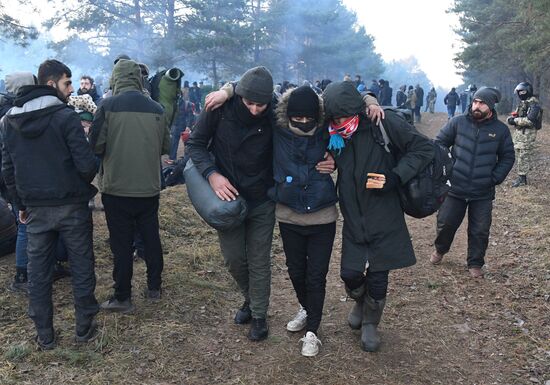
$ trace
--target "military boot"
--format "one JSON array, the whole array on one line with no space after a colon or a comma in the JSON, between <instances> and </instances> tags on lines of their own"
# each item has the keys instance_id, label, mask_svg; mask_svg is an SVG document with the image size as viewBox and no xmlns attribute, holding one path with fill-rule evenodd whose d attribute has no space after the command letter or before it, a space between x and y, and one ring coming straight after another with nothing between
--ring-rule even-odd
<instances>
[{"instance_id":1,"label":"military boot","mask_svg":"<svg viewBox=\"0 0 550 385\"><path fill-rule=\"evenodd\" d=\"M348 323L351 329L357 330L361 328L361 325L363 317L363 305L365 293L365 285L361 285L360 287L353 290L350 290L346 285L345 289L347 294L350 298L354 299L355 303L348 316Z\"/></svg>"},{"instance_id":2,"label":"military boot","mask_svg":"<svg viewBox=\"0 0 550 385\"><path fill-rule=\"evenodd\" d=\"M373 299L368 294L364 296L362 325L361 330L361 346L364 351L370 352L374 352L378 350L380 343L380 338L377 329L377 327L381 319L386 300L384 299L378 301Z\"/></svg>"},{"instance_id":3,"label":"military boot","mask_svg":"<svg viewBox=\"0 0 550 385\"><path fill-rule=\"evenodd\" d=\"M512 183L512 187L517 187L525 185L527 185L527 180L526 175L518 175L518 176L514 182Z\"/></svg>"}]
</instances>

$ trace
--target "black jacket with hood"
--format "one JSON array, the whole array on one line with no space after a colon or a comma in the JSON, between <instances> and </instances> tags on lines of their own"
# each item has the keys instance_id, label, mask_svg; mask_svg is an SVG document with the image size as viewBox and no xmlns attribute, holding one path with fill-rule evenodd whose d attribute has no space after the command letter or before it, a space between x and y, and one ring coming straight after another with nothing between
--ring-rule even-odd
<instances>
[{"instance_id":1,"label":"black jacket with hood","mask_svg":"<svg viewBox=\"0 0 550 385\"><path fill-rule=\"evenodd\" d=\"M192 160L198 170L206 178L214 171L218 172L229 180L243 198L253 205L268 201L267 190L273 185L272 158L272 120L271 103L260 117L251 118L240 97L233 97L220 108L212 111L202 111L186 145ZM209 152L215 156L214 161Z\"/></svg>"},{"instance_id":2,"label":"black jacket with hood","mask_svg":"<svg viewBox=\"0 0 550 385\"><path fill-rule=\"evenodd\" d=\"M493 109L493 117L480 122L473 120L470 108L467 114L456 116L447 122L436 137L437 141L449 148L455 161L451 178L451 188L449 195L466 200L495 199L495 185L502 183L513 166L515 159L515 154L511 135L507 126L498 120L496 113Z\"/></svg>"},{"instance_id":3,"label":"black jacket with hood","mask_svg":"<svg viewBox=\"0 0 550 385\"><path fill-rule=\"evenodd\" d=\"M391 171L399 176L401 183L406 183L431 161L434 151L429 139L420 134L402 118L392 111L386 111L383 123L391 142L403 155L398 162L384 148L377 140L374 130L378 130L367 117L359 113L364 110L364 105L359 105L358 92L344 82L329 85L323 95L326 116L330 119L360 114L359 126L340 153L333 152L338 171L338 193L341 211L344 218L342 257L342 268L363 272L368 258L369 268L372 272L389 270L406 267L414 264L416 260L401 206L397 188L386 192L366 189L367 174L371 172L385 174ZM366 246L369 251L368 255L355 253L356 245Z\"/></svg>"},{"instance_id":4,"label":"black jacket with hood","mask_svg":"<svg viewBox=\"0 0 550 385\"><path fill-rule=\"evenodd\" d=\"M18 92L14 106L1 122L0 131L3 140L2 153L2 172L11 200L23 210L26 206L56 206L74 203L86 202L96 194L97 189L90 184L96 173L96 163L93 153L82 128L78 114L58 98L56 90L49 86L22 86Z\"/></svg>"}]
</instances>

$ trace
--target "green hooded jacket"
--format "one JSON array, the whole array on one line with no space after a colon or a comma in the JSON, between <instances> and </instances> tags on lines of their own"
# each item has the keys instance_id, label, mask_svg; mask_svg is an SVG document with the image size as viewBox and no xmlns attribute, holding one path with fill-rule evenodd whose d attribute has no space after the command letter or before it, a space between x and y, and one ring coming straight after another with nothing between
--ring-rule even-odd
<instances>
[{"instance_id":1,"label":"green hooded jacket","mask_svg":"<svg viewBox=\"0 0 550 385\"><path fill-rule=\"evenodd\" d=\"M102 158L100 173L102 178L100 185L101 192L117 196L132 197L150 197L158 195L161 187L160 178L160 167L161 155L169 152L170 136L166 116L161 105L142 93L141 72L138 63L130 60L120 60L114 67L112 76L113 84L113 96L104 100L100 105L93 120L91 140L96 154Z\"/></svg>"}]
</instances>

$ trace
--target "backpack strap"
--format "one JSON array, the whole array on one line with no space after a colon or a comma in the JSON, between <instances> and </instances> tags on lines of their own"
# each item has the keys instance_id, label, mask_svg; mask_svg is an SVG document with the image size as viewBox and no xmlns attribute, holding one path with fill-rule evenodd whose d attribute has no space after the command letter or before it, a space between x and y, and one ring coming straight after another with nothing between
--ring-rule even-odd
<instances>
[{"instance_id":1,"label":"backpack strap","mask_svg":"<svg viewBox=\"0 0 550 385\"><path fill-rule=\"evenodd\" d=\"M391 153L390 148L389 150L389 145L391 142L387 133L383 125L382 121L381 120L378 126L383 139L383 146L386 152Z\"/></svg>"}]
</instances>

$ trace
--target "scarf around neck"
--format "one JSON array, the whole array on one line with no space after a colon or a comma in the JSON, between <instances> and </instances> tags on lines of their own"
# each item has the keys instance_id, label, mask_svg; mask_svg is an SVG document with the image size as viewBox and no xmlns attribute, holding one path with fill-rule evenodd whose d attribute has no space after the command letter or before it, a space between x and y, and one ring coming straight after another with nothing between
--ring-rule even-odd
<instances>
[{"instance_id":1,"label":"scarf around neck","mask_svg":"<svg viewBox=\"0 0 550 385\"><path fill-rule=\"evenodd\" d=\"M335 124L332 120L328 128L330 136L330 139L328 147L329 150L338 151L338 155L345 146L345 140L349 140L358 128L359 122L359 115L354 115L339 125Z\"/></svg>"}]
</instances>

